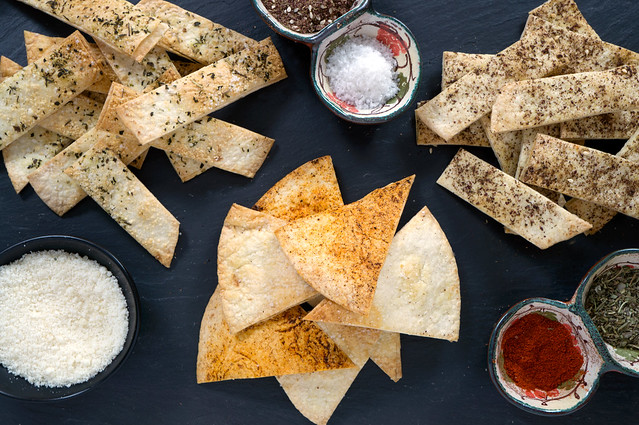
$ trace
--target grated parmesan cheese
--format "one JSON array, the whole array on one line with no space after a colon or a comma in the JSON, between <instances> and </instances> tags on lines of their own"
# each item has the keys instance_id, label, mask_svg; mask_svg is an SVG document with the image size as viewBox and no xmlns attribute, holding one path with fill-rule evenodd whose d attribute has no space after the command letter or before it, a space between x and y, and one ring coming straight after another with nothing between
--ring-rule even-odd
<instances>
[{"instance_id":1,"label":"grated parmesan cheese","mask_svg":"<svg viewBox=\"0 0 639 425\"><path fill-rule=\"evenodd\" d=\"M357 36L350 38L343 44L335 48L328 58L325 75L329 78L329 84L337 97L345 102L354 106L358 109L373 109L381 106L398 93L397 73L395 72L396 62L389 47L370 37Z\"/></svg>"},{"instance_id":2,"label":"grated parmesan cheese","mask_svg":"<svg viewBox=\"0 0 639 425\"><path fill-rule=\"evenodd\" d=\"M88 258L58 250L29 253L13 263L0 267L0 362L12 373L20 376L36 386L63 387L87 381L105 368L122 349L128 332L128 311L125 299L115 277L103 266Z\"/></svg>"}]
</instances>

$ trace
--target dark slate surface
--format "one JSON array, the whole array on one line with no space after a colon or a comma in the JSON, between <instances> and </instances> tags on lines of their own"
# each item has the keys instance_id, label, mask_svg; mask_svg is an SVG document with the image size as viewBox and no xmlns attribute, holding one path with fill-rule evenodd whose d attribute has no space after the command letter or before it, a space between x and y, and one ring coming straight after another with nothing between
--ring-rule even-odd
<instances>
[{"instance_id":1,"label":"dark slate surface","mask_svg":"<svg viewBox=\"0 0 639 425\"><path fill-rule=\"evenodd\" d=\"M308 78L310 49L277 36L273 37L291 77L220 111L215 116L277 139L275 146L254 181L214 169L183 185L173 173L166 158L158 151L151 153L138 176L182 224L174 264L168 271L150 256L94 203L87 199L61 219L49 210L30 188L16 196L4 169L0 165L0 249L34 236L58 233L84 237L106 247L124 263L133 275L141 295L142 321L140 336L129 360L114 376L90 392L73 399L52 403L28 403L0 397L0 424L184 424L309 423L293 407L274 379L226 382L198 386L195 382L195 364L200 320L206 304L216 285L216 246L224 216L233 201L248 206L289 171L308 160L327 154L332 155L346 202L353 202L372 190L413 173L417 176L401 221L402 225L424 205L428 205L449 237L459 265L463 299L460 342L456 343L402 336L404 378L395 385L372 364L367 364L331 420L332 424L456 423L517 424L550 423L572 424L635 423L639 406L639 380L617 374L604 375L592 401L580 411L561 419L543 418L522 411L504 401L491 384L486 365L486 349L492 327L506 309L525 297L541 296L569 300L581 277L595 261L613 250L637 246L638 221L618 216L598 236L580 237L542 252L519 237L504 234L502 226L489 219L434 183L456 151L455 147L425 148L414 144L414 122L411 110L392 122L380 126L363 127L340 121L318 102ZM441 0L376 0L378 11L396 16L413 30L423 54L423 78L418 99L430 98L438 92L442 50L495 53L517 40L529 10L540 4L540 0L468 0L453 2ZM22 30L37 31L59 36L68 35L70 28L14 0L0 0L0 53L25 64ZM580 0L581 10L604 40L639 51L636 20L639 15L639 3L633 0ZM274 34L258 18L248 1L175 0L184 7L258 39ZM495 158L485 149L470 150L495 164ZM615 150L620 144L614 142L603 149Z\"/></svg>"}]
</instances>

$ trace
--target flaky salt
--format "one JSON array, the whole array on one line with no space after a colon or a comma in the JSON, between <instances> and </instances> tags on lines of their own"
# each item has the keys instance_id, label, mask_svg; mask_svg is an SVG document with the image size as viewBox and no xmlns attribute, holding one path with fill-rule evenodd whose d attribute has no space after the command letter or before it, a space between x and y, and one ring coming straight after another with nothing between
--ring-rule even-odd
<instances>
[{"instance_id":1,"label":"flaky salt","mask_svg":"<svg viewBox=\"0 0 639 425\"><path fill-rule=\"evenodd\" d=\"M358 36L349 39L343 44L335 48L328 58L325 74L328 78L330 86L337 98L359 109L372 109L380 107L397 94L398 90L396 67L396 62L390 48L373 38Z\"/></svg>"}]
</instances>

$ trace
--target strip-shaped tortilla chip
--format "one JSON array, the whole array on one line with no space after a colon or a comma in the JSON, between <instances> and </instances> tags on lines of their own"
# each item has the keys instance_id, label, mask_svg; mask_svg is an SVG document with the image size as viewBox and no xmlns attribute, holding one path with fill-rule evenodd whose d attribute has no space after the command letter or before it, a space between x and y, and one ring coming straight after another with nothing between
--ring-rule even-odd
<instances>
[{"instance_id":1,"label":"strip-shaped tortilla chip","mask_svg":"<svg viewBox=\"0 0 639 425\"><path fill-rule=\"evenodd\" d=\"M550 0L529 12L529 15L545 20L571 31L596 38L600 38L587 21L578 8L577 4L572 0Z\"/></svg>"},{"instance_id":2,"label":"strip-shaped tortilla chip","mask_svg":"<svg viewBox=\"0 0 639 425\"><path fill-rule=\"evenodd\" d=\"M256 45L257 42L243 35L169 2L161 0L141 0L136 6L146 13L160 20L169 26L160 42L162 46L180 55L200 63L209 64L239 51L247 47Z\"/></svg>"},{"instance_id":3,"label":"strip-shaped tortilla chip","mask_svg":"<svg viewBox=\"0 0 639 425\"><path fill-rule=\"evenodd\" d=\"M286 224L286 221L237 205L233 204L224 222L219 241L217 263L218 269L218 284L221 289L222 302L224 313L230 332L234 334L254 324L265 320L305 301L315 295L316 291L307 284L298 274L282 250L274 233L276 229Z\"/></svg>"},{"instance_id":4,"label":"strip-shaped tortilla chip","mask_svg":"<svg viewBox=\"0 0 639 425\"><path fill-rule=\"evenodd\" d=\"M398 382L402 378L401 345L400 334L393 332L382 332L378 341L372 349L370 353L370 357L380 369L386 373L394 382Z\"/></svg>"},{"instance_id":5,"label":"strip-shaped tortilla chip","mask_svg":"<svg viewBox=\"0 0 639 425\"><path fill-rule=\"evenodd\" d=\"M511 131L559 123L564 121L619 111L639 109L639 68L629 65L605 71L572 74L522 81L506 85L502 88L493 105L491 121L491 129L495 132Z\"/></svg>"},{"instance_id":6,"label":"strip-shaped tortilla chip","mask_svg":"<svg viewBox=\"0 0 639 425\"><path fill-rule=\"evenodd\" d=\"M515 174L522 143L522 131L517 131L498 133L493 132L491 128L491 115L485 115L480 119L480 123L485 132L490 143L490 145L498 160L501 170L510 175Z\"/></svg>"},{"instance_id":7,"label":"strip-shaped tortilla chip","mask_svg":"<svg viewBox=\"0 0 639 425\"><path fill-rule=\"evenodd\" d=\"M205 67L198 71L146 94L120 107L118 113L124 123L142 143L147 143L169 133L255 91L285 78L286 74L280 57L275 47L270 39L266 39L255 47L243 50Z\"/></svg>"},{"instance_id":8,"label":"strip-shaped tortilla chip","mask_svg":"<svg viewBox=\"0 0 639 425\"><path fill-rule=\"evenodd\" d=\"M291 172L279 181L258 200L253 208L279 218L291 221L323 211L341 207L344 205L331 157L325 156L313 160L306 163Z\"/></svg>"},{"instance_id":9,"label":"strip-shaped tortilla chip","mask_svg":"<svg viewBox=\"0 0 639 425\"><path fill-rule=\"evenodd\" d=\"M555 137L559 137L560 127L557 125L553 125L549 126L545 126L536 128L528 129L522 131L522 140L519 152L517 156L517 167L514 176L518 180L523 165L527 160L531 149L538 134L546 134Z\"/></svg>"},{"instance_id":10,"label":"strip-shaped tortilla chip","mask_svg":"<svg viewBox=\"0 0 639 425\"><path fill-rule=\"evenodd\" d=\"M71 167L65 170L66 174L73 178L82 188L92 198L125 230L162 264L168 268L172 260L179 233L179 222L173 216L134 175L111 149L90 149Z\"/></svg>"},{"instance_id":11,"label":"strip-shaped tortilla chip","mask_svg":"<svg viewBox=\"0 0 639 425\"><path fill-rule=\"evenodd\" d=\"M520 179L525 182L560 192L570 196L597 204L639 219L639 163L587 147L577 145L544 135L538 135L532 148L527 161L523 164Z\"/></svg>"},{"instance_id":12,"label":"strip-shaped tortilla chip","mask_svg":"<svg viewBox=\"0 0 639 425\"><path fill-rule=\"evenodd\" d=\"M6 79L0 83L0 149L5 147L14 140L25 134L35 125L49 116L93 83L100 76L101 72L90 52L85 39L76 31L53 49L49 50L46 55Z\"/></svg>"},{"instance_id":13,"label":"strip-shaped tortilla chip","mask_svg":"<svg viewBox=\"0 0 639 425\"><path fill-rule=\"evenodd\" d=\"M46 13L70 25L91 35L94 39L102 41L139 61L153 48L168 28L168 26L160 21L145 14L139 9L125 0L75 0L62 2L46 0L19 0L22 2Z\"/></svg>"},{"instance_id":14,"label":"strip-shaped tortilla chip","mask_svg":"<svg viewBox=\"0 0 639 425\"><path fill-rule=\"evenodd\" d=\"M16 193L19 193L28 183L28 175L36 170L72 142L72 140L68 138L36 126L31 131L24 135L2 150L5 166Z\"/></svg>"},{"instance_id":15,"label":"strip-shaped tortilla chip","mask_svg":"<svg viewBox=\"0 0 639 425\"><path fill-rule=\"evenodd\" d=\"M326 211L295 220L275 231L280 244L298 272L306 282L326 297L350 310L366 315L370 309L378 277L405 204L414 176L412 176L373 191L360 200L340 208Z\"/></svg>"},{"instance_id":16,"label":"strip-shaped tortilla chip","mask_svg":"<svg viewBox=\"0 0 639 425\"><path fill-rule=\"evenodd\" d=\"M543 250L544 249L582 233L590 228L590 224L555 204L533 189L460 148L460 150L436 182L442 186Z\"/></svg>"},{"instance_id":17,"label":"strip-shaped tortilla chip","mask_svg":"<svg viewBox=\"0 0 639 425\"><path fill-rule=\"evenodd\" d=\"M323 300L305 319L355 326L360 326L394 332L457 341L459 333L461 302L458 271L452 248L436 220L425 206L395 235L378 278L376 290L368 316L349 311L329 300Z\"/></svg>"},{"instance_id":18,"label":"strip-shaped tortilla chip","mask_svg":"<svg viewBox=\"0 0 639 425\"><path fill-rule=\"evenodd\" d=\"M40 127L44 128L72 139L77 139L96 125L103 105L85 96L81 95L74 98L53 114L39 123Z\"/></svg>"},{"instance_id":19,"label":"strip-shaped tortilla chip","mask_svg":"<svg viewBox=\"0 0 639 425\"><path fill-rule=\"evenodd\" d=\"M311 322L302 319L306 312L300 307L294 307L265 322L253 326L235 335L231 334L224 318L222 308L220 290L216 289L208 304L201 323L197 362L197 383L203 383L234 379L258 378L336 369L353 368L354 365L343 351L317 326Z\"/></svg>"},{"instance_id":20,"label":"strip-shaped tortilla chip","mask_svg":"<svg viewBox=\"0 0 639 425\"><path fill-rule=\"evenodd\" d=\"M612 113L594 116L575 120L567 121L561 123L561 133L560 138L565 139L627 139L631 137L636 129L639 122L639 111L620 111Z\"/></svg>"}]
</instances>

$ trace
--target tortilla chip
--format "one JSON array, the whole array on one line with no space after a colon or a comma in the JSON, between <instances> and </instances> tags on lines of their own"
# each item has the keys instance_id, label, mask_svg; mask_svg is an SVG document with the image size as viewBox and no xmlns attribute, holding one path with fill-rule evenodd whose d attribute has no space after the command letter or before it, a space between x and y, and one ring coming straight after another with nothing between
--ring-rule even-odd
<instances>
[{"instance_id":1,"label":"tortilla chip","mask_svg":"<svg viewBox=\"0 0 639 425\"><path fill-rule=\"evenodd\" d=\"M169 152L165 152L172 166L182 182L186 182L201 174L211 168L213 168L213 164L203 162L184 157Z\"/></svg>"},{"instance_id":2,"label":"tortilla chip","mask_svg":"<svg viewBox=\"0 0 639 425\"><path fill-rule=\"evenodd\" d=\"M118 111L120 118L142 143L148 143L231 103L255 91L286 78L286 74L280 57L271 39L266 39L253 48L246 49L218 61L172 83L145 94L121 106Z\"/></svg>"},{"instance_id":3,"label":"tortilla chip","mask_svg":"<svg viewBox=\"0 0 639 425\"><path fill-rule=\"evenodd\" d=\"M275 231L277 237L283 249L300 275L314 288L328 298L352 311L365 314L370 310L378 277L403 210L414 175L372 192L360 200L340 208L326 211L295 220Z\"/></svg>"},{"instance_id":4,"label":"tortilla chip","mask_svg":"<svg viewBox=\"0 0 639 425\"><path fill-rule=\"evenodd\" d=\"M536 128L528 129L522 131L522 140L519 152L517 155L517 165L514 177L518 179L521 172L522 165L527 161L531 149L538 134L546 134L555 137L559 137L560 127L557 125L551 125Z\"/></svg>"},{"instance_id":5,"label":"tortilla chip","mask_svg":"<svg viewBox=\"0 0 639 425\"><path fill-rule=\"evenodd\" d=\"M64 172L74 179L88 195L92 197L112 218L162 264L168 268L172 260L179 233L179 223L126 166L110 148L90 149L72 166Z\"/></svg>"},{"instance_id":6,"label":"tortilla chip","mask_svg":"<svg viewBox=\"0 0 639 425\"><path fill-rule=\"evenodd\" d=\"M494 153L498 160L501 170L508 174L513 176L515 174L522 143L522 131L517 131L498 133L493 132L491 128L491 116L487 115L480 118L480 123L486 134Z\"/></svg>"},{"instance_id":7,"label":"tortilla chip","mask_svg":"<svg viewBox=\"0 0 639 425\"><path fill-rule=\"evenodd\" d=\"M600 115L562 122L560 138L565 139L627 139L631 137L636 129L639 122L639 111L621 111L612 113Z\"/></svg>"},{"instance_id":8,"label":"tortilla chip","mask_svg":"<svg viewBox=\"0 0 639 425\"><path fill-rule=\"evenodd\" d=\"M588 72L515 82L504 86L495 100L492 111L491 128L494 132L504 132L559 123L565 121L617 111L639 109L639 68L632 66L624 66L610 70L597 72Z\"/></svg>"},{"instance_id":9,"label":"tortilla chip","mask_svg":"<svg viewBox=\"0 0 639 425\"><path fill-rule=\"evenodd\" d=\"M589 229L591 225L563 209L533 189L460 148L460 150L436 182L442 186L540 248L545 249L557 243L571 238Z\"/></svg>"},{"instance_id":10,"label":"tortilla chip","mask_svg":"<svg viewBox=\"0 0 639 425\"><path fill-rule=\"evenodd\" d=\"M7 77L11 76L20 71L23 67L17 63L10 59L4 56L0 56L0 73L2 76L2 81Z\"/></svg>"},{"instance_id":11,"label":"tortilla chip","mask_svg":"<svg viewBox=\"0 0 639 425\"><path fill-rule=\"evenodd\" d=\"M19 0L24 3L42 11L90 35L95 39L104 42L139 61L149 52L159 40L167 29L167 25L154 18L148 16L135 6L125 0L82 0L61 2L46 0Z\"/></svg>"},{"instance_id":12,"label":"tortilla chip","mask_svg":"<svg viewBox=\"0 0 639 425\"><path fill-rule=\"evenodd\" d=\"M315 295L316 291L312 288L299 276L280 247L274 231L288 222L238 205L233 204L224 222L218 246L218 284L221 289L222 302L224 313L230 332L234 334L254 324L265 320L305 301Z\"/></svg>"},{"instance_id":13,"label":"tortilla chip","mask_svg":"<svg viewBox=\"0 0 639 425\"><path fill-rule=\"evenodd\" d=\"M72 139L77 139L97 124L97 121L102 109L103 105L85 96L81 95L76 97L67 103L55 113L40 122L39 126Z\"/></svg>"},{"instance_id":14,"label":"tortilla chip","mask_svg":"<svg viewBox=\"0 0 639 425\"><path fill-rule=\"evenodd\" d=\"M182 60L173 60L174 65L180 74L181 76L185 76L197 71L206 65L204 65L199 63L186 61Z\"/></svg>"},{"instance_id":15,"label":"tortilla chip","mask_svg":"<svg viewBox=\"0 0 639 425\"><path fill-rule=\"evenodd\" d=\"M577 4L572 0L550 0L529 12L529 15L548 21L555 25L562 27L568 30L595 38L600 38L594 30L589 24L578 8Z\"/></svg>"},{"instance_id":16,"label":"tortilla chip","mask_svg":"<svg viewBox=\"0 0 639 425\"><path fill-rule=\"evenodd\" d=\"M344 205L332 161L331 156L325 156L313 160L306 163L291 172L279 181L256 202L253 208L284 220L291 221L323 211L341 207Z\"/></svg>"},{"instance_id":17,"label":"tortilla chip","mask_svg":"<svg viewBox=\"0 0 639 425\"><path fill-rule=\"evenodd\" d=\"M241 34L213 22L205 18L166 1L160 0L141 0L136 6L146 13L168 24L169 28L164 34L160 42L162 46L180 55L200 63L209 64L235 53L250 46L255 46L257 42Z\"/></svg>"},{"instance_id":18,"label":"tortilla chip","mask_svg":"<svg viewBox=\"0 0 639 425\"><path fill-rule=\"evenodd\" d=\"M0 149L4 148L14 140L25 134L34 126L49 116L93 83L100 75L100 70L88 49L86 41L79 32L74 32L60 44L50 50L40 59L7 78L0 83Z\"/></svg>"},{"instance_id":19,"label":"tortilla chip","mask_svg":"<svg viewBox=\"0 0 639 425\"><path fill-rule=\"evenodd\" d=\"M197 362L197 382L201 383L235 379L257 378L336 369L351 368L355 366L346 355L321 329L311 322L301 319L307 313L300 307L294 307L265 322L253 326L235 335L231 335L223 315L219 287L211 297L203 317L200 332Z\"/></svg>"},{"instance_id":20,"label":"tortilla chip","mask_svg":"<svg viewBox=\"0 0 639 425\"><path fill-rule=\"evenodd\" d=\"M377 286L370 310L367 316L351 312L329 300L322 301L305 319L378 329L386 331L457 341L459 333L461 304L458 272L453 252L445 235L428 209L424 207L394 237L378 279Z\"/></svg>"},{"instance_id":21,"label":"tortilla chip","mask_svg":"<svg viewBox=\"0 0 639 425\"><path fill-rule=\"evenodd\" d=\"M18 139L2 150L5 165L12 184L17 194L28 184L28 175L39 168L43 164L54 156L73 141L68 138L36 126L28 133Z\"/></svg>"},{"instance_id":22,"label":"tortilla chip","mask_svg":"<svg viewBox=\"0 0 639 425\"><path fill-rule=\"evenodd\" d=\"M401 347L400 334L393 332L382 332L378 341L373 347L370 354L370 357L378 366L383 371L390 377L393 382L397 382L402 378Z\"/></svg>"}]
</instances>

